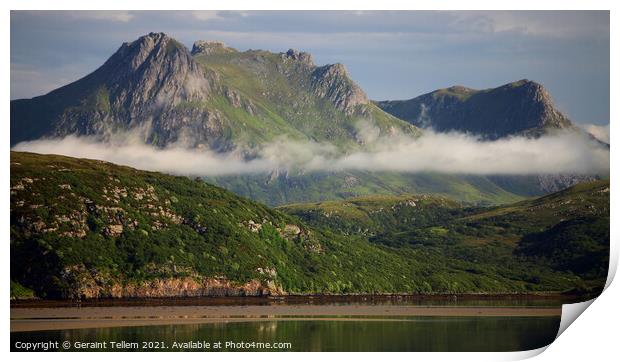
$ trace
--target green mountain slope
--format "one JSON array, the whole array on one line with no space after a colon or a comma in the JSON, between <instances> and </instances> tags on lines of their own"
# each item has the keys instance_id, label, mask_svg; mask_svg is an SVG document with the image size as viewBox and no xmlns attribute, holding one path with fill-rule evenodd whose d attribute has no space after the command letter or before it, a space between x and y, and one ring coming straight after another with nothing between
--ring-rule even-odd
<instances>
[{"instance_id":1,"label":"green mountain slope","mask_svg":"<svg viewBox=\"0 0 620 362\"><path fill-rule=\"evenodd\" d=\"M456 200L474 204L501 204L521 200L524 196L506 191L484 176L435 174L421 173L413 174L386 172L352 171L350 172L316 172L300 174L245 175L241 176L211 177L207 180L243 196L274 206L296 203L336 200L342 200L352 197L372 195L398 195L410 193L429 193L449 197Z\"/></svg>"},{"instance_id":2,"label":"green mountain slope","mask_svg":"<svg viewBox=\"0 0 620 362\"><path fill-rule=\"evenodd\" d=\"M570 271L587 282L579 287L601 290L606 280L609 251L609 180L600 181L582 183L562 191L543 197L491 208L464 208L449 200L427 195L416 195L369 197L309 204L297 204L280 207L282 211L298 216L308 224L316 226L326 226L345 235L360 234L368 236L371 242L397 248L420 247L436 247L442 249L446 256L461 258L483 264L492 262L494 257L508 264L531 262L561 271Z\"/></svg>"},{"instance_id":3,"label":"green mountain slope","mask_svg":"<svg viewBox=\"0 0 620 362\"><path fill-rule=\"evenodd\" d=\"M11 152L11 275L12 295L33 293L44 298L160 297L210 295L257 295L291 293L503 293L545 291L560 291L589 286L588 281L574 272L512 255L514 244L501 241L475 242L434 238L431 243L416 243L414 239L397 246L383 240L361 234L346 235L321 223L312 226L296 217L264 206L198 180L141 171L98 161ZM479 223L498 215L510 216L509 209L486 209L454 220L457 204L448 200L432 198L419 204L430 210L421 214L401 214L411 218L423 215L427 226L420 231L446 236L447 222L468 217ZM474 232L495 230L497 225L478 228L459 220ZM397 230L399 213L387 218ZM512 208L534 207L537 201L529 201ZM372 201L388 205L391 201L380 196ZM581 214L582 207L576 207L570 214ZM535 226L528 226L528 230L540 232ZM590 199L585 197L581 205L587 205ZM368 203L361 203L360 208L369 208Z\"/></svg>"},{"instance_id":4,"label":"green mountain slope","mask_svg":"<svg viewBox=\"0 0 620 362\"><path fill-rule=\"evenodd\" d=\"M348 235L359 235L372 236L402 227L409 228L416 226L437 224L439 220L451 220L462 213L462 205L449 199L436 196L422 195L402 195L398 196L380 195L375 195L348 199L344 201L328 201L317 203L285 205L277 209L289 214L297 216L308 223L317 226L325 226Z\"/></svg>"},{"instance_id":5,"label":"green mountain slope","mask_svg":"<svg viewBox=\"0 0 620 362\"><path fill-rule=\"evenodd\" d=\"M235 143L255 145L273 140L277 136L286 135L293 138L327 142L349 148L359 146L357 123L361 121L368 122L386 134L397 131L415 135L419 131L406 123L384 112L367 99L366 95L349 77L342 63L317 67L309 54L292 50L285 53L274 53L257 50L239 52L215 42L201 42L202 46L194 45L193 53L195 61L217 74L223 91L205 102L194 106L217 109L226 115L235 136Z\"/></svg>"}]
</instances>

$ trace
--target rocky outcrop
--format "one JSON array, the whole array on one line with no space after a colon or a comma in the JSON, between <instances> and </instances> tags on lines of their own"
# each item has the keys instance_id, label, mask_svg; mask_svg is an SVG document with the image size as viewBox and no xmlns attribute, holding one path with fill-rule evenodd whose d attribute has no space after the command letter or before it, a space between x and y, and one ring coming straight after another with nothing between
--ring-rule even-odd
<instances>
[{"instance_id":1,"label":"rocky outcrop","mask_svg":"<svg viewBox=\"0 0 620 362\"><path fill-rule=\"evenodd\" d=\"M294 49L290 49L284 53L280 53L281 58L286 62L289 61L293 61L298 62L307 66L308 67L315 67L314 61L311 54L306 52L302 52Z\"/></svg>"},{"instance_id":2,"label":"rocky outcrop","mask_svg":"<svg viewBox=\"0 0 620 362\"><path fill-rule=\"evenodd\" d=\"M235 49L227 47L224 42L219 41L207 40L197 40L193 45L191 52L192 55L210 55L220 53L224 53L235 52Z\"/></svg>"},{"instance_id":3,"label":"rocky outcrop","mask_svg":"<svg viewBox=\"0 0 620 362\"><path fill-rule=\"evenodd\" d=\"M578 184L578 183L594 181L599 179L599 177L591 175L539 175L538 178L539 182L539 186L542 193L547 194L557 192Z\"/></svg>"},{"instance_id":4,"label":"rocky outcrop","mask_svg":"<svg viewBox=\"0 0 620 362\"><path fill-rule=\"evenodd\" d=\"M197 297L216 296L220 297L245 296L264 296L281 294L282 290L276 287L272 287L257 280L252 280L242 284L232 282L224 278L204 278L193 276L170 278L159 278L141 281L133 281L123 282L115 281L107 275L102 275L87 269L84 265L67 266L62 273L63 284L65 288L59 292L59 297L66 299L129 298L160 298L183 297ZM275 286L274 282L270 283Z\"/></svg>"},{"instance_id":5,"label":"rocky outcrop","mask_svg":"<svg viewBox=\"0 0 620 362\"><path fill-rule=\"evenodd\" d=\"M312 79L311 83L315 94L320 97L330 100L334 105L338 109L349 115L353 114L357 106L365 104L369 102L367 97L363 90L349 78L348 73L343 64L337 63L316 68L312 74Z\"/></svg>"},{"instance_id":6,"label":"rocky outcrop","mask_svg":"<svg viewBox=\"0 0 620 362\"><path fill-rule=\"evenodd\" d=\"M442 89L405 101L385 101L376 103L385 111L420 127L433 129L440 132L456 131L476 134L488 139L496 139L513 135L521 135L536 137L554 130L572 128L574 127L568 118L556 109L550 95L541 84L528 80L522 80L491 89L477 90L459 86Z\"/></svg>"}]
</instances>

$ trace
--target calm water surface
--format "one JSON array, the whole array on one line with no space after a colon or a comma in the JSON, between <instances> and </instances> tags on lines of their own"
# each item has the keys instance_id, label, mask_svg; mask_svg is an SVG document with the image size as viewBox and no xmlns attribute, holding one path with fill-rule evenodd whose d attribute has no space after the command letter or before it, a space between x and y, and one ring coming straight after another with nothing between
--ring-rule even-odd
<instances>
[{"instance_id":1,"label":"calm water surface","mask_svg":"<svg viewBox=\"0 0 620 362\"><path fill-rule=\"evenodd\" d=\"M534 349L550 344L554 340L559 327L560 317L400 317L390 319L372 320L295 320L238 322L153 326L101 328L11 333L11 349L15 350L15 342L60 341L69 341L73 346L67 350L77 350L74 342L108 342L107 348L91 348L87 350L110 350L110 341L138 344L124 350L155 350L143 342L159 342L160 351L192 350L219 351L435 351L514 351ZM225 347L226 342L290 343L290 348L268 349L261 346L246 348ZM210 343L210 349L173 347L174 342L180 343L202 341ZM215 342L221 342L223 348L213 348Z\"/></svg>"}]
</instances>

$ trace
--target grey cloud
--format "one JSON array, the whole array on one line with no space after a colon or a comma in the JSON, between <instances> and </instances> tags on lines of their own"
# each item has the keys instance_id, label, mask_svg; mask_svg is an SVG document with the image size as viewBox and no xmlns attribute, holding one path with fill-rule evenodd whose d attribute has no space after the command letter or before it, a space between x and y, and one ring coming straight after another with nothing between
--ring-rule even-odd
<instances>
[{"instance_id":1,"label":"grey cloud","mask_svg":"<svg viewBox=\"0 0 620 362\"><path fill-rule=\"evenodd\" d=\"M274 170L286 170L290 172L307 172L357 170L376 171L391 171L411 173L424 172L475 174L605 174L609 173L609 150L591 139L575 133L560 133L536 139L518 137L493 141L482 141L475 136L455 133L449 134L439 134L427 132L416 140L399 134L381 139L370 127L360 127L360 139L366 143L363 150L342 154L333 145L294 141L282 138L263 146L253 158L242 157L241 152L221 153L184 148L179 145L158 149L140 142L134 137L114 137L112 143L104 143L92 138L79 138L71 136L61 139L26 142L15 145L14 150L65 155L103 160L148 170L177 174L211 176L264 173Z\"/></svg>"}]
</instances>

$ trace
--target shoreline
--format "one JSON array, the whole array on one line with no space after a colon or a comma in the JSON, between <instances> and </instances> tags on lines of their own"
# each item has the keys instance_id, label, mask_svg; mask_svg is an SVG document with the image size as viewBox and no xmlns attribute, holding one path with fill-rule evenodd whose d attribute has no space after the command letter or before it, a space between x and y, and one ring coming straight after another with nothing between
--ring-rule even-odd
<instances>
[{"instance_id":1,"label":"shoreline","mask_svg":"<svg viewBox=\"0 0 620 362\"><path fill-rule=\"evenodd\" d=\"M10 304L11 309L16 308L46 308L84 306L102 307L109 306L174 306L247 305L310 304L351 303L411 303L476 301L485 302L495 301L502 302L557 301L557 304L572 303L588 300L597 296L596 294L579 295L554 292L521 294L517 293L479 294L470 293L464 294L370 294L348 295L327 295L323 294L311 295L261 296L226 297L165 297L143 298L110 298L75 300L31 299L11 299Z\"/></svg>"},{"instance_id":2,"label":"shoreline","mask_svg":"<svg viewBox=\"0 0 620 362\"><path fill-rule=\"evenodd\" d=\"M486 306L478 307L387 305L267 305L221 306L202 306L92 307L13 308L11 308L10 332L29 332L51 330L118 327L185 324L274 321L291 320L300 321L305 320L374 321L406 321L413 317L561 317L561 306L549 307L512 307L508 306L498 307Z\"/></svg>"}]
</instances>

